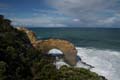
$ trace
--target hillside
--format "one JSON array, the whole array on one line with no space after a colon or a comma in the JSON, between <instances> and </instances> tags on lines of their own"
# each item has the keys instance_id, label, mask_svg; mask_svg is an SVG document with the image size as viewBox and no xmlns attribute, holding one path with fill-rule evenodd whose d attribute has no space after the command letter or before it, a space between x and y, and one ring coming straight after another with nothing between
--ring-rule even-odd
<instances>
[{"instance_id":1,"label":"hillside","mask_svg":"<svg viewBox=\"0 0 120 80\"><path fill-rule=\"evenodd\" d=\"M0 15L0 80L106 80L104 77L100 76L97 74L88 70L81 68L75 68L64 66L62 67L58 70L54 64L53 66L54 59L55 61L54 57L51 56L47 54L43 54L35 49L32 45L26 33L19 31L11 25L11 21L7 19L4 19L4 16Z\"/></svg>"}]
</instances>

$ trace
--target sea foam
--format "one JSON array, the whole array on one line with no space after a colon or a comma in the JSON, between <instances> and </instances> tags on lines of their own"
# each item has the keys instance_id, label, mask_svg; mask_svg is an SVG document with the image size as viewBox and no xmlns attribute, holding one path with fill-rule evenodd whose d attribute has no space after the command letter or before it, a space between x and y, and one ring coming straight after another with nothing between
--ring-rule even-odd
<instances>
[{"instance_id":1,"label":"sea foam","mask_svg":"<svg viewBox=\"0 0 120 80\"><path fill-rule=\"evenodd\" d=\"M78 54L77 55L81 57L84 62L86 62L86 63L91 65L95 67L96 68L92 68L91 71L95 72L103 76L104 76L109 80L120 80L120 52L116 51L108 50L101 50L93 48L89 49L87 48L83 48L77 47L76 49L78 50ZM79 65L75 65L78 66L79 68Z\"/></svg>"},{"instance_id":2,"label":"sea foam","mask_svg":"<svg viewBox=\"0 0 120 80\"><path fill-rule=\"evenodd\" d=\"M90 70L99 74L100 75L104 76L109 80L120 80L120 52L116 51L108 50L103 50L92 48L86 48L76 47L76 48L78 51L77 55L82 59L82 61L88 64L94 66L94 68L90 69ZM70 66L66 63L62 60L62 59L58 61L53 64L56 64L56 67L59 68L63 65L65 65ZM83 65L81 62L81 61L78 61L75 67L79 67L88 68L88 66ZM57 50L53 50L54 53L58 53Z\"/></svg>"}]
</instances>

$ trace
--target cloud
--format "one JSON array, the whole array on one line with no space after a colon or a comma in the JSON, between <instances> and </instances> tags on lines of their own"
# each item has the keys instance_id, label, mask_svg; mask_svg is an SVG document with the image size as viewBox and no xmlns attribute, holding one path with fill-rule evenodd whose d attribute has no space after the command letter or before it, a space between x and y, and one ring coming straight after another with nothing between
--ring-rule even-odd
<instances>
[{"instance_id":1,"label":"cloud","mask_svg":"<svg viewBox=\"0 0 120 80\"><path fill-rule=\"evenodd\" d=\"M80 22L80 19L73 19L74 22Z\"/></svg>"},{"instance_id":2,"label":"cloud","mask_svg":"<svg viewBox=\"0 0 120 80\"><path fill-rule=\"evenodd\" d=\"M113 24L117 18L115 17L111 17L103 20L100 20L97 22L101 24L99 25L108 24Z\"/></svg>"},{"instance_id":3,"label":"cloud","mask_svg":"<svg viewBox=\"0 0 120 80\"><path fill-rule=\"evenodd\" d=\"M120 23L120 14L117 14L111 17L106 18L104 19L98 20L98 24L103 25L109 25L110 26L111 25Z\"/></svg>"},{"instance_id":4,"label":"cloud","mask_svg":"<svg viewBox=\"0 0 120 80\"><path fill-rule=\"evenodd\" d=\"M88 13L99 12L107 9L108 7L113 5L113 3L114 5L113 0L109 0L109 3L108 0L53 0L49 2L50 4L56 8L61 12L68 15L69 14L72 16L77 16L81 15L85 13L87 14Z\"/></svg>"},{"instance_id":5,"label":"cloud","mask_svg":"<svg viewBox=\"0 0 120 80\"><path fill-rule=\"evenodd\" d=\"M64 22L66 18L61 17L53 18L55 17L45 16L35 16L37 17L34 17L30 18L32 17L28 18L12 18L13 23L11 24L15 25L26 26L30 27L28 26L41 27L67 27L67 24L62 23L63 20Z\"/></svg>"},{"instance_id":6,"label":"cloud","mask_svg":"<svg viewBox=\"0 0 120 80\"><path fill-rule=\"evenodd\" d=\"M0 3L0 9L3 9L8 8L9 5L5 3Z\"/></svg>"},{"instance_id":7,"label":"cloud","mask_svg":"<svg viewBox=\"0 0 120 80\"><path fill-rule=\"evenodd\" d=\"M44 5L34 8L28 13L30 14L21 13L15 14L18 16L15 18L13 18L14 15L11 17L14 25L19 25L32 26L36 26L47 27L45 26L52 27L68 27L66 26L74 27L72 26L79 27L98 27L102 25L104 27L116 24L120 24L120 20L118 16L120 15L120 1L118 0L45 0L46 4L45 2ZM6 6L1 3L0 4L1 7ZM22 16L20 15L24 16L22 18L18 18Z\"/></svg>"},{"instance_id":8,"label":"cloud","mask_svg":"<svg viewBox=\"0 0 120 80\"><path fill-rule=\"evenodd\" d=\"M49 14L47 13L52 14L59 14L56 10L52 10L46 9L48 10L41 9L37 9L35 8L32 10L38 13L40 13Z\"/></svg>"},{"instance_id":9,"label":"cloud","mask_svg":"<svg viewBox=\"0 0 120 80\"><path fill-rule=\"evenodd\" d=\"M58 23L52 23L50 24L49 24L45 27L67 27L67 25Z\"/></svg>"},{"instance_id":10,"label":"cloud","mask_svg":"<svg viewBox=\"0 0 120 80\"><path fill-rule=\"evenodd\" d=\"M106 24L104 24L104 26L111 21L112 24L112 20L110 20L109 18L113 19L111 17L115 14L119 12L120 7L120 3L119 0L108 0L110 1L106 0L51 0L49 1L48 2L48 3L51 7L52 5L54 9L55 7L58 11L58 13L64 14L64 15L75 18L75 19L79 19L82 24L82 25L78 23L79 24L75 24L79 26L85 25L83 26L96 26L100 24L100 21L99 23L97 22L103 19L106 19L108 18L108 23L107 20L106 20ZM117 21L115 20L113 20L113 21ZM101 24L103 24L102 22ZM108 16L109 15L111 16Z\"/></svg>"}]
</instances>

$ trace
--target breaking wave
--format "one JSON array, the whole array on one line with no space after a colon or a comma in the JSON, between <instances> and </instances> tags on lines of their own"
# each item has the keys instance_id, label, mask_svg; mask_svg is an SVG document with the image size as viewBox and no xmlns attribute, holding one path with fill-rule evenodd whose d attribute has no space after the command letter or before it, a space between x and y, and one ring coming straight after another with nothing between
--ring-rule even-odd
<instances>
[{"instance_id":1,"label":"breaking wave","mask_svg":"<svg viewBox=\"0 0 120 80\"><path fill-rule=\"evenodd\" d=\"M76 47L76 48L78 51L77 55L82 59L82 61L86 63L87 64L94 66L95 67L90 69L90 70L99 74L100 75L104 76L109 80L120 80L120 52L116 51L108 50L103 50L92 48L86 48ZM68 65L69 67L69 65L65 63L61 58L60 60L55 63L57 68L61 68L59 67L63 65ZM89 66L87 66L81 63L81 61L78 61L75 67L80 67L89 68ZM56 53L58 52L56 51L55 51Z\"/></svg>"},{"instance_id":2,"label":"breaking wave","mask_svg":"<svg viewBox=\"0 0 120 80\"><path fill-rule=\"evenodd\" d=\"M120 80L120 52L116 51L108 50L101 50L93 48L92 49L84 48L77 47L76 49L78 50L78 54L77 55L81 57L84 62L86 62L86 63L91 65L95 67L96 68L93 68L90 70L104 76L109 80ZM79 66L79 62L76 66Z\"/></svg>"}]
</instances>

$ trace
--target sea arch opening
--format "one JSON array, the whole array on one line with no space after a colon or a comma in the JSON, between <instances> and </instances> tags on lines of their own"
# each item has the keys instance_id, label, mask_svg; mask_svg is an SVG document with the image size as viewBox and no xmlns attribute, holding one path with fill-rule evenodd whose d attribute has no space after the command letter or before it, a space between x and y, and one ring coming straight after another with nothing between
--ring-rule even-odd
<instances>
[{"instance_id":1,"label":"sea arch opening","mask_svg":"<svg viewBox=\"0 0 120 80\"><path fill-rule=\"evenodd\" d=\"M61 54L62 56L63 52L60 50L55 48L50 50L49 49L48 54Z\"/></svg>"},{"instance_id":2,"label":"sea arch opening","mask_svg":"<svg viewBox=\"0 0 120 80\"><path fill-rule=\"evenodd\" d=\"M50 51L47 53L56 58L56 61L61 61L59 60L63 59L64 54L63 53L61 50L57 49L53 48L55 49L48 50Z\"/></svg>"},{"instance_id":3,"label":"sea arch opening","mask_svg":"<svg viewBox=\"0 0 120 80\"><path fill-rule=\"evenodd\" d=\"M63 56L64 62L65 60L68 64L72 65L76 65L77 61L76 59L77 53L77 51L74 45L68 41L64 40L56 39L47 39L49 40L44 40L38 41L33 45L39 50L43 52L41 53L45 53L48 54L51 50L54 51L51 49L57 49L58 52L58 49L60 53L63 53Z\"/></svg>"}]
</instances>

